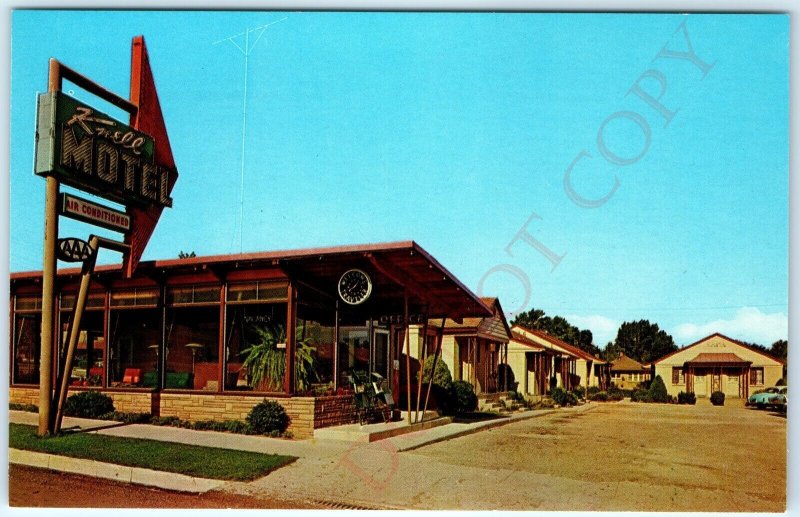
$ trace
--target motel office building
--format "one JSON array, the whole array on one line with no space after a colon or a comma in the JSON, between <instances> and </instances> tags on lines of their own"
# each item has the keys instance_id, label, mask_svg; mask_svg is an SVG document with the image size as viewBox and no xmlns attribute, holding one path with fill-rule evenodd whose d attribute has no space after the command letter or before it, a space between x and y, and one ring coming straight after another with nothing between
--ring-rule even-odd
<instances>
[{"instance_id":1,"label":"motel office building","mask_svg":"<svg viewBox=\"0 0 800 517\"><path fill-rule=\"evenodd\" d=\"M726 397L737 398L746 398L754 391L773 386L785 375L785 362L719 333L715 333L663 357L653 363L654 373L662 378L670 395L676 396L680 392L693 392L698 397L707 397L717 390L725 393Z\"/></svg>"},{"instance_id":2,"label":"motel office building","mask_svg":"<svg viewBox=\"0 0 800 517\"><path fill-rule=\"evenodd\" d=\"M144 412L190 420L243 419L253 406L265 398L280 401L292 420L289 430L298 438L311 437L315 428L352 422L353 412L349 381L352 372L376 373L384 378L400 409L407 409L406 363L418 372L418 342L411 342L410 325L443 318L455 321L496 316L494 311L413 241L383 244L141 262L133 278L124 279L119 266L99 266L93 276L70 380L70 392L95 388L113 397L117 411ZM10 278L11 379L10 402L38 404L42 272L13 273ZM252 345L262 342L266 333L276 339L271 353L286 363L281 376L254 385L242 363ZM63 339L77 294L80 269L66 269L58 272L56 334ZM343 303L337 288L343 273L353 270L362 272L370 279L370 295L360 304ZM426 334L433 350L442 331L431 326ZM407 359L404 349L407 332L412 355ZM414 377L411 383L415 393L418 385Z\"/></svg>"}]
</instances>

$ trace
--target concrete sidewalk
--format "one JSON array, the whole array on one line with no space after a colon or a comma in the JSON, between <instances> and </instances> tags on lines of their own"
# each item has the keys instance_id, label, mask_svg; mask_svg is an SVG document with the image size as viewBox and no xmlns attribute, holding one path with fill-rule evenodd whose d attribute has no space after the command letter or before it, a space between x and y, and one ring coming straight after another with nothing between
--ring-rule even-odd
<instances>
[{"instance_id":1,"label":"concrete sidewalk","mask_svg":"<svg viewBox=\"0 0 800 517\"><path fill-rule=\"evenodd\" d=\"M479 422L449 424L369 443L314 439L294 440L138 424L109 427L103 422L65 419L65 427L78 426L90 432L112 436L149 439L256 452L297 456L299 460L252 482L226 482L218 488L233 493L309 500L309 494L317 494L317 502L370 506L425 507L426 494L438 483L450 483L456 479L465 484L458 493L472 493L486 489L483 483L489 473L485 469L464 467L456 472L439 464L433 464L410 451L435 443L543 416L555 414L566 416L584 412L599 406L595 402L570 408L519 412L509 417ZM10 411L10 422L35 423L36 414ZM191 487L196 481L185 485Z\"/></svg>"}]
</instances>

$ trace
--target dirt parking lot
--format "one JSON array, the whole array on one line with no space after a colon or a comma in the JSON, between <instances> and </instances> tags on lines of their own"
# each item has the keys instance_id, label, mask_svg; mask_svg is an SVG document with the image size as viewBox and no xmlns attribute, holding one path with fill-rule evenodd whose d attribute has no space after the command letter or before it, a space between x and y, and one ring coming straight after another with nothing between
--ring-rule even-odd
<instances>
[{"instance_id":1,"label":"dirt parking lot","mask_svg":"<svg viewBox=\"0 0 800 517\"><path fill-rule=\"evenodd\" d=\"M525 496L508 500L507 509L572 510L692 511L784 511L786 498L786 419L782 414L746 408L742 401L730 400L722 407L714 407L706 400L700 400L696 406L661 405L624 402L606 404L590 411L568 415L558 413L510 425L463 438L426 447L414 452L448 464L499 469L516 472L504 480L514 485L525 479L530 480Z\"/></svg>"}]
</instances>

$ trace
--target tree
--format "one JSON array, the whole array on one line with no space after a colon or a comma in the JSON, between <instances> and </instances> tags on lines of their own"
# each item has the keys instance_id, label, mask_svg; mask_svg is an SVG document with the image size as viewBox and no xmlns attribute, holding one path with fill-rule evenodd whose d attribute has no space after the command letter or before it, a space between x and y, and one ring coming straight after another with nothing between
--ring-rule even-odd
<instances>
[{"instance_id":1,"label":"tree","mask_svg":"<svg viewBox=\"0 0 800 517\"><path fill-rule=\"evenodd\" d=\"M651 323L646 319L633 322L624 322L619 329L614 344L614 348L637 361L647 364L665 355L678 349L671 336L659 328L657 324Z\"/></svg>"},{"instance_id":2,"label":"tree","mask_svg":"<svg viewBox=\"0 0 800 517\"><path fill-rule=\"evenodd\" d=\"M769 352L773 356L786 361L788 357L788 340L778 340L772 344Z\"/></svg>"},{"instance_id":3,"label":"tree","mask_svg":"<svg viewBox=\"0 0 800 517\"><path fill-rule=\"evenodd\" d=\"M192 258L196 257L196 253L194 251L188 252L188 253L181 250L179 253L178 258L181 259L185 259Z\"/></svg>"},{"instance_id":4,"label":"tree","mask_svg":"<svg viewBox=\"0 0 800 517\"><path fill-rule=\"evenodd\" d=\"M543 331L554 337L594 355L599 355L600 349L593 344L593 336L590 330L582 330L577 327L570 324L568 320L560 316L551 317L546 315L544 311L539 309L532 309L518 315L512 321L512 326L517 324L530 329Z\"/></svg>"}]
</instances>

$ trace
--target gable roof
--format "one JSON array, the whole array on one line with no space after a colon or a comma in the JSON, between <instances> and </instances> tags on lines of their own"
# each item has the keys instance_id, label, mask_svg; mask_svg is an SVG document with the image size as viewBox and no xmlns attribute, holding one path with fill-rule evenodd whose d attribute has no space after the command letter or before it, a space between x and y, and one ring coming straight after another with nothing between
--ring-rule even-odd
<instances>
[{"instance_id":1,"label":"gable roof","mask_svg":"<svg viewBox=\"0 0 800 517\"><path fill-rule=\"evenodd\" d=\"M645 371L650 369L641 363L629 357L623 353L621 353L618 359L611 362L611 371Z\"/></svg>"},{"instance_id":2,"label":"gable roof","mask_svg":"<svg viewBox=\"0 0 800 517\"><path fill-rule=\"evenodd\" d=\"M502 342L506 342L512 338L512 334L498 298L494 297L479 297L483 304L491 310L494 315L487 317L466 317L459 323L451 319L446 319L444 325L444 332L447 334L476 334L480 337L494 341ZM441 319L429 319L428 325L438 328L441 327Z\"/></svg>"},{"instance_id":3,"label":"gable roof","mask_svg":"<svg viewBox=\"0 0 800 517\"><path fill-rule=\"evenodd\" d=\"M758 354L785 365L785 361L761 350L748 345L738 340L729 337L718 332L716 332L697 341L668 354L651 363L655 365L676 354L698 345L712 338L717 337L721 338Z\"/></svg>"},{"instance_id":4,"label":"gable roof","mask_svg":"<svg viewBox=\"0 0 800 517\"><path fill-rule=\"evenodd\" d=\"M526 336L518 329L512 327L511 331L512 333L512 340L517 343L527 346L534 349L536 351L550 351L552 350L545 347L545 346L532 340Z\"/></svg>"},{"instance_id":5,"label":"gable roof","mask_svg":"<svg viewBox=\"0 0 800 517\"><path fill-rule=\"evenodd\" d=\"M525 332L532 334L563 350L567 353L581 359L594 362L597 364L602 364L606 362L599 358L598 358L579 348L555 337L543 331L539 330L530 329L521 325L517 324L512 327L512 331L515 328L524 333Z\"/></svg>"}]
</instances>

